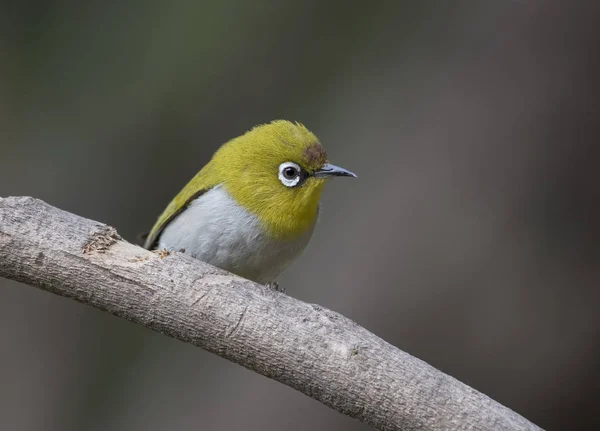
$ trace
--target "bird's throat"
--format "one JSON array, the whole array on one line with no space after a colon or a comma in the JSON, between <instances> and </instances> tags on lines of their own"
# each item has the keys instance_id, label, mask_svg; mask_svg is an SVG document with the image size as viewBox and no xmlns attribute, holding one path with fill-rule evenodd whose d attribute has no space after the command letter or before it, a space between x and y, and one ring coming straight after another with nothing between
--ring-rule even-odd
<instances>
[{"instance_id":1,"label":"bird's throat","mask_svg":"<svg viewBox=\"0 0 600 431\"><path fill-rule=\"evenodd\" d=\"M318 213L319 200L323 185L321 182L297 193L278 193L274 194L264 193L258 188L241 193L239 189L229 194L242 206L255 215L264 227L269 236L284 241L293 241L313 228L317 219Z\"/></svg>"}]
</instances>

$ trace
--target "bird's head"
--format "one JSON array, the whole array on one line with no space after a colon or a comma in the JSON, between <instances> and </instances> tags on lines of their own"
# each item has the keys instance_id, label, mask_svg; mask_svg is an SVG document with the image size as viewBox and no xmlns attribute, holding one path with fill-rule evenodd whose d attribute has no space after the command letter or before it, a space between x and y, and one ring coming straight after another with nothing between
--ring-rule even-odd
<instances>
[{"instance_id":1,"label":"bird's head","mask_svg":"<svg viewBox=\"0 0 600 431\"><path fill-rule=\"evenodd\" d=\"M349 171L328 163L327 154L317 137L302 125L278 119L268 124L258 126L222 146L215 154L209 166L210 175L218 178L229 194L243 207L258 217L270 234L281 239L293 238L301 234L314 223L317 213L319 198L326 180L334 176L356 177Z\"/></svg>"}]
</instances>

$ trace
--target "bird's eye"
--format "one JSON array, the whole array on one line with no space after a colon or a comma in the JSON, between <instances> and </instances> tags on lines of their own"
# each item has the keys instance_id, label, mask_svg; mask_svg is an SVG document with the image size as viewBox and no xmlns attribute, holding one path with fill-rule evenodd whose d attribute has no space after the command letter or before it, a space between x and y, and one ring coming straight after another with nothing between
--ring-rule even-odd
<instances>
[{"instance_id":1,"label":"bird's eye","mask_svg":"<svg viewBox=\"0 0 600 431\"><path fill-rule=\"evenodd\" d=\"M298 174L295 168L291 167L286 167L283 171L283 175L286 179L290 180L297 176Z\"/></svg>"},{"instance_id":2,"label":"bird's eye","mask_svg":"<svg viewBox=\"0 0 600 431\"><path fill-rule=\"evenodd\" d=\"M279 167L279 180L287 187L292 187L296 186L300 182L301 178L302 169L296 163L290 162L284 162Z\"/></svg>"}]
</instances>

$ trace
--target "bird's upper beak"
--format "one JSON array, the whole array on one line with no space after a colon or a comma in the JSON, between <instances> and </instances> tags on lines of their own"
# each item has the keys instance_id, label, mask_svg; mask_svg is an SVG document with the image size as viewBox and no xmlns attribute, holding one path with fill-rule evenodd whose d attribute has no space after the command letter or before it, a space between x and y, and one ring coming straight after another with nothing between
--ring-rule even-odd
<instances>
[{"instance_id":1,"label":"bird's upper beak","mask_svg":"<svg viewBox=\"0 0 600 431\"><path fill-rule=\"evenodd\" d=\"M320 169L314 172L314 176L317 178L325 178L335 176L340 176L351 177L356 178L357 176L353 173L341 167L336 166L328 163L325 163Z\"/></svg>"}]
</instances>

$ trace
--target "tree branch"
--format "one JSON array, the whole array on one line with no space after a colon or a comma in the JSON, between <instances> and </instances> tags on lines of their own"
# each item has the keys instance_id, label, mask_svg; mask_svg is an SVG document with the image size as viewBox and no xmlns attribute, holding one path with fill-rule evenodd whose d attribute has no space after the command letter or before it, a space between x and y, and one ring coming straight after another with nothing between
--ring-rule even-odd
<instances>
[{"instance_id":1,"label":"tree branch","mask_svg":"<svg viewBox=\"0 0 600 431\"><path fill-rule=\"evenodd\" d=\"M0 276L20 281L99 308L170 336L198 346L291 387L343 413L383 430L540 430L536 426L506 407L389 344L343 316L320 306L305 303L178 253L169 255L146 251L121 239L113 228L55 208L39 200L25 197L0 198Z\"/></svg>"}]
</instances>

